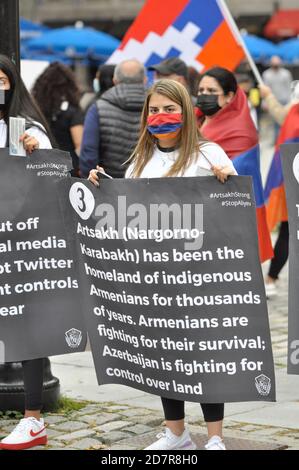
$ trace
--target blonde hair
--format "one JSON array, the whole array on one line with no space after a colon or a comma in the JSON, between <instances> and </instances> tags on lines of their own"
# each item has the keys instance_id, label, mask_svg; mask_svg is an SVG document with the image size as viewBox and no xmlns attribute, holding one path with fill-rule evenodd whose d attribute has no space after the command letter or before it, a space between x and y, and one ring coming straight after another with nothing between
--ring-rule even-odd
<instances>
[{"instance_id":1,"label":"blonde hair","mask_svg":"<svg viewBox=\"0 0 299 470\"><path fill-rule=\"evenodd\" d=\"M141 117L141 128L138 143L129 160L134 165L130 176L136 178L140 176L146 165L152 157L156 143L156 139L147 131L147 120L149 113L149 103L153 94L159 94L165 96L182 107L182 114L183 124L178 141L179 155L165 176L176 176L184 172L189 165L197 158L200 147L200 141L204 141L197 126L195 114L192 102L187 90L183 85L173 80L167 79L162 79L155 83L148 92L144 105Z\"/></svg>"}]
</instances>

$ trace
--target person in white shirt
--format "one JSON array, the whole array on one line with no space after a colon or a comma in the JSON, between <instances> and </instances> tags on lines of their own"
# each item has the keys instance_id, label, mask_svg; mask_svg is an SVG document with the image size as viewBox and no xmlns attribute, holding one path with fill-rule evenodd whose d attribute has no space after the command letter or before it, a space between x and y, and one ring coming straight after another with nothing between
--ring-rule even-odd
<instances>
[{"instance_id":1,"label":"person in white shirt","mask_svg":"<svg viewBox=\"0 0 299 470\"><path fill-rule=\"evenodd\" d=\"M143 108L139 141L130 159L131 163L126 172L125 178L149 178L183 176L187 177L214 175L223 183L227 180L228 176L237 174L231 161L219 145L204 140L197 127L193 105L185 87L179 83L168 79L163 79L154 84L149 91ZM166 432L162 434L156 442L146 449L150 450L188 450L196 448L184 424L184 402L166 398L162 399L166 422ZM224 411L224 404L201 404L205 420L207 424L209 440L205 448L210 450L225 450L225 446L222 440L222 427ZM100 166L90 172L88 179L98 187L100 183L97 173L105 171Z\"/></svg>"},{"instance_id":2,"label":"person in white shirt","mask_svg":"<svg viewBox=\"0 0 299 470\"><path fill-rule=\"evenodd\" d=\"M293 78L291 72L287 69L282 66L282 62L279 56L271 56L270 66L262 75L265 85L271 88L274 95L277 99L282 105L286 105L290 101L291 97L291 85Z\"/></svg>"},{"instance_id":3,"label":"person in white shirt","mask_svg":"<svg viewBox=\"0 0 299 470\"><path fill-rule=\"evenodd\" d=\"M270 67L263 72L262 77L265 85L269 87L277 100L281 105L286 106L290 102L291 98L291 86L293 79L291 72L283 66L282 61L279 56L272 56L270 62ZM277 139L280 127L275 118L271 121L273 122L274 136L274 142ZM264 107L267 112L267 103L265 100Z\"/></svg>"},{"instance_id":4,"label":"person in white shirt","mask_svg":"<svg viewBox=\"0 0 299 470\"><path fill-rule=\"evenodd\" d=\"M8 147L9 123L9 117L23 117L26 121L26 133L21 137L25 150L29 153L38 148L48 149L52 148L52 139L50 131L46 121L41 112L26 88L15 65L5 55L0 55L0 147Z\"/></svg>"},{"instance_id":5,"label":"person in white shirt","mask_svg":"<svg viewBox=\"0 0 299 470\"><path fill-rule=\"evenodd\" d=\"M26 132L22 135L20 139L23 143L25 149L30 155L36 148L47 149L52 148L51 139L51 135L45 119L31 97L26 88L14 63L4 55L0 55L0 147L4 148L9 146L9 117L23 117L26 121ZM15 450L19 450L47 443L47 436L43 419L41 419L40 411L42 407L43 372L44 359L37 359L29 361L22 361L24 376L25 400L25 416L11 433L0 442L0 449Z\"/></svg>"}]
</instances>

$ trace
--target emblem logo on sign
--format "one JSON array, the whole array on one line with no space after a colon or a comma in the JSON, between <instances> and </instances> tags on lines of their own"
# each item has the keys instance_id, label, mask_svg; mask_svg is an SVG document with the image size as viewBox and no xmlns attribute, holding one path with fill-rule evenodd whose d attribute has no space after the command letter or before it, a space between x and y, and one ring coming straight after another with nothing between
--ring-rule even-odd
<instances>
[{"instance_id":1,"label":"emblem logo on sign","mask_svg":"<svg viewBox=\"0 0 299 470\"><path fill-rule=\"evenodd\" d=\"M271 379L266 376L267 375L261 374L255 378L255 385L259 394L265 396L269 395L271 388Z\"/></svg>"},{"instance_id":2,"label":"emblem logo on sign","mask_svg":"<svg viewBox=\"0 0 299 470\"><path fill-rule=\"evenodd\" d=\"M82 338L82 333L81 331L74 328L72 328L65 333L65 338L67 343L70 348L78 348L81 342Z\"/></svg>"}]
</instances>

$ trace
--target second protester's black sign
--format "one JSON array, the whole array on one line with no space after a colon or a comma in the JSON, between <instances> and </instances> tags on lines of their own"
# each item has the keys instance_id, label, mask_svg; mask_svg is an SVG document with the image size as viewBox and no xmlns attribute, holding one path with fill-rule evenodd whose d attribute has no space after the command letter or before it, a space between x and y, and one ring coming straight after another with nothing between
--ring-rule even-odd
<instances>
[{"instance_id":1,"label":"second protester's black sign","mask_svg":"<svg viewBox=\"0 0 299 470\"><path fill-rule=\"evenodd\" d=\"M1 195L0 218L0 362L12 362L85 350L86 336L80 302L79 284L66 237L55 184L56 179L66 180L70 160L66 153L55 150L44 150L36 151L29 157L13 157L8 155L7 149L1 149L0 191Z\"/></svg>"}]
</instances>

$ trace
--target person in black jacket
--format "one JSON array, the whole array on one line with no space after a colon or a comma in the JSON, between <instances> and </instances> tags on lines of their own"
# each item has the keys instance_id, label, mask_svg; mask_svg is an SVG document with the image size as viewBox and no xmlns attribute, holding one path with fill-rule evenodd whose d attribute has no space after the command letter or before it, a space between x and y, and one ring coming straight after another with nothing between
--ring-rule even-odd
<instances>
[{"instance_id":1,"label":"person in black jacket","mask_svg":"<svg viewBox=\"0 0 299 470\"><path fill-rule=\"evenodd\" d=\"M32 90L32 94L46 118L59 149L69 152L72 158L73 169L72 176L79 176L79 157L83 132L84 114L79 104L81 94L74 75L72 71L66 66L58 62L52 62L38 78Z\"/></svg>"},{"instance_id":2,"label":"person in black jacket","mask_svg":"<svg viewBox=\"0 0 299 470\"><path fill-rule=\"evenodd\" d=\"M128 60L116 65L113 79L115 86L103 94L89 109L85 118L83 138L80 157L80 173L82 177L88 177L90 170L99 165L103 166L108 174L115 178L123 178L127 167L126 162L130 156L137 142L140 128L140 119L145 97L146 74L144 66L138 60Z\"/></svg>"}]
</instances>

